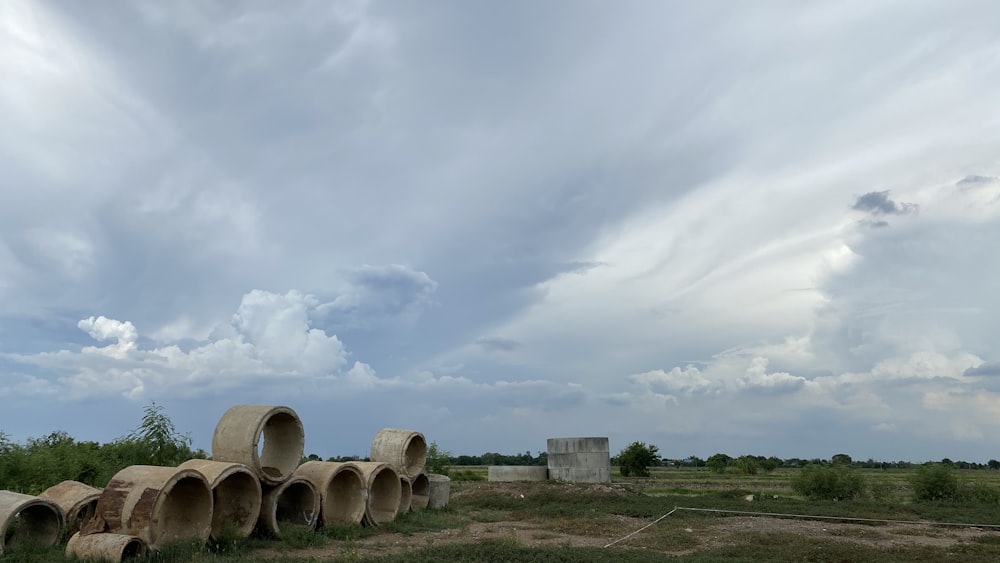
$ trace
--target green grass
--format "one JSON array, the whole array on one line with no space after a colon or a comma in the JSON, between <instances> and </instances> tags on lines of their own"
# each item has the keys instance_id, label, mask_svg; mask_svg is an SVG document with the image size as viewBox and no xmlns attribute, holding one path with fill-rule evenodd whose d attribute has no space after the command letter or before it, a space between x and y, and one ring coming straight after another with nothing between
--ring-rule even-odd
<instances>
[{"instance_id":1,"label":"green grass","mask_svg":"<svg viewBox=\"0 0 1000 563\"><path fill-rule=\"evenodd\" d=\"M861 470L870 489L879 492L854 501L815 501L798 497L789 485L797 470L783 469L760 475L716 474L703 469L656 468L649 478L624 480L611 486L572 485L554 482L503 484L453 480L451 505L444 510L407 513L378 529L342 524L314 531L283 526L284 540L235 538L221 541L211 547L188 545L173 546L148 558L158 563L189 561L220 563L268 561L275 563L302 563L315 560L298 553L305 548L327 549L341 559L360 562L489 561L655 561L670 560L700 562L783 561L867 561L919 563L945 560L964 561L1000 561L1000 531L943 547L922 545L879 548L861 542L891 539L905 533L946 537L954 532L945 527L901 531L878 523L839 528L817 538L784 530L736 531L726 527L736 512L797 514L849 518L1000 524L1000 503L991 500L958 502L913 502L908 470ZM670 511L675 507L704 508L723 512L677 511L660 522L609 549L574 547L526 547L512 538L474 541L460 532L461 543L438 542L432 537L396 554L361 557L359 547L366 538L405 536L454 529L464 531L476 523L521 522L532 529L527 538L556 540L564 535L620 538ZM0 563L66 562L61 548L27 549L3 555ZM1000 486L1000 471L955 471L962 482L987 489Z\"/></svg>"}]
</instances>

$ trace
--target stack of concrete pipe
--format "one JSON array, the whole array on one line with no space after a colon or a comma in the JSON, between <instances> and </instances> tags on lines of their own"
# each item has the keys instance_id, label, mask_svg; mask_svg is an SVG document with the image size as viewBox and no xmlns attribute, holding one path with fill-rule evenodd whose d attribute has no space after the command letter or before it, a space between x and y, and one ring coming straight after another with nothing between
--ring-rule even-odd
<instances>
[{"instance_id":1,"label":"stack of concrete pipe","mask_svg":"<svg viewBox=\"0 0 1000 563\"><path fill-rule=\"evenodd\" d=\"M321 496L310 480L294 475L304 452L304 429L298 416L289 406L237 405L226 411L215 428L212 443L212 461L242 464L258 479L261 498L255 527L259 532L281 538L284 525L314 528L319 520Z\"/></svg>"},{"instance_id":2,"label":"stack of concrete pipe","mask_svg":"<svg viewBox=\"0 0 1000 563\"><path fill-rule=\"evenodd\" d=\"M148 552L178 541L216 542L228 536L245 537L255 532L281 538L283 527L351 524L380 525L405 512L447 506L449 490L448 477L425 473L426 440L420 432L391 428L380 429L372 442L370 462L341 463L312 461L299 465L304 451L304 429L295 411L285 406L237 405L224 412L213 433L211 460L194 459L175 467L137 465L121 469L102 490L74 481L63 481L36 497L0 490L0 554L22 545L51 546L68 535L66 556L96 561L114 561L145 556Z\"/></svg>"}]
</instances>

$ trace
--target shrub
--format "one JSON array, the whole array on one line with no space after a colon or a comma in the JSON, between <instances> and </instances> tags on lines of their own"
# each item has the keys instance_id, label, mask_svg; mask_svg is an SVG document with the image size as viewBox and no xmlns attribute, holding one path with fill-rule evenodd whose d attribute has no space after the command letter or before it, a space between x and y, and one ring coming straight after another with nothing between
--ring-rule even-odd
<instances>
[{"instance_id":1,"label":"shrub","mask_svg":"<svg viewBox=\"0 0 1000 563\"><path fill-rule=\"evenodd\" d=\"M440 448L436 442L432 442L427 449L425 467L428 473L432 473L444 475L449 475L450 465L452 460L452 456L450 452Z\"/></svg>"},{"instance_id":2,"label":"shrub","mask_svg":"<svg viewBox=\"0 0 1000 563\"><path fill-rule=\"evenodd\" d=\"M857 499L865 493L865 482L863 476L842 465L831 467L826 467L815 465L809 465L800 470L791 483L793 490L811 499L842 500Z\"/></svg>"},{"instance_id":3,"label":"shrub","mask_svg":"<svg viewBox=\"0 0 1000 563\"><path fill-rule=\"evenodd\" d=\"M622 476L628 476L647 477L650 475L648 467L653 465L657 465L659 460L658 455L658 447L654 445L646 445L645 443L636 441L632 443L621 452L617 457L617 462Z\"/></svg>"},{"instance_id":4,"label":"shrub","mask_svg":"<svg viewBox=\"0 0 1000 563\"><path fill-rule=\"evenodd\" d=\"M914 497L917 501L931 501L956 500L959 496L959 483L957 478L949 467L939 464L925 464L918 467L910 479Z\"/></svg>"}]
</instances>

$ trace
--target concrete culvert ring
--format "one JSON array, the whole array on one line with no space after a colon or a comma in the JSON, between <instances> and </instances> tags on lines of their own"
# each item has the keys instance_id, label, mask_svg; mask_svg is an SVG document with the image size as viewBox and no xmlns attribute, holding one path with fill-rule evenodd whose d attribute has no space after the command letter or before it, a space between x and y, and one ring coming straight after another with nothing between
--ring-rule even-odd
<instances>
[{"instance_id":1,"label":"concrete culvert ring","mask_svg":"<svg viewBox=\"0 0 1000 563\"><path fill-rule=\"evenodd\" d=\"M411 482L411 510L416 511L426 509L428 505L429 496L429 480L426 473L419 473Z\"/></svg>"},{"instance_id":2,"label":"concrete culvert ring","mask_svg":"<svg viewBox=\"0 0 1000 563\"><path fill-rule=\"evenodd\" d=\"M132 559L140 559L146 557L148 550L146 544L138 537L120 534L99 533L83 536L75 533L69 540L65 551L66 557L86 560L107 561L120 561Z\"/></svg>"},{"instance_id":3,"label":"concrete culvert ring","mask_svg":"<svg viewBox=\"0 0 1000 563\"><path fill-rule=\"evenodd\" d=\"M181 464L180 468L193 469L202 474L209 482L213 498L213 513L211 538L219 540L228 535L239 537L248 537L256 524L261 509L262 493L260 482L254 474L244 464L195 459Z\"/></svg>"},{"instance_id":4,"label":"concrete culvert ring","mask_svg":"<svg viewBox=\"0 0 1000 563\"><path fill-rule=\"evenodd\" d=\"M159 496L153 510L154 518L151 524L150 545L159 546L192 539L200 539L203 544L210 534L214 506L210 488L206 488L206 482L200 474L180 476L172 483L165 487Z\"/></svg>"},{"instance_id":5,"label":"concrete culvert ring","mask_svg":"<svg viewBox=\"0 0 1000 563\"><path fill-rule=\"evenodd\" d=\"M64 519L63 512L57 504L48 499L6 491L0 491L0 555L23 548L36 547L51 547L57 542L64 528Z\"/></svg>"},{"instance_id":6,"label":"concrete culvert ring","mask_svg":"<svg viewBox=\"0 0 1000 563\"><path fill-rule=\"evenodd\" d=\"M135 465L128 467L116 473L102 492L95 517L82 528L81 536L104 532L136 536L146 542L151 549L158 549L169 543L192 540L206 542L210 536L213 510L212 494L208 481L197 470L168 467Z\"/></svg>"},{"instance_id":7,"label":"concrete culvert ring","mask_svg":"<svg viewBox=\"0 0 1000 563\"><path fill-rule=\"evenodd\" d=\"M410 511L412 498L412 489L410 481L406 478L400 475L400 483L401 491L399 505L398 504L397 514L404 514Z\"/></svg>"},{"instance_id":8,"label":"concrete culvert ring","mask_svg":"<svg viewBox=\"0 0 1000 563\"><path fill-rule=\"evenodd\" d=\"M212 448L213 460L246 464L264 485L276 486L287 480L298 466L304 450L304 431L300 419L291 408L280 406L250 405L236 405L225 412L216 427L213 435Z\"/></svg>"},{"instance_id":9,"label":"concrete culvert ring","mask_svg":"<svg viewBox=\"0 0 1000 563\"><path fill-rule=\"evenodd\" d=\"M410 480L423 471L426 463L426 453L427 447L425 438L421 433L409 430L389 428L384 428L377 433L371 445L371 461L388 463L397 471Z\"/></svg>"},{"instance_id":10,"label":"concrete culvert ring","mask_svg":"<svg viewBox=\"0 0 1000 563\"><path fill-rule=\"evenodd\" d=\"M301 526L309 528L314 528L318 519L320 510L320 496L311 482L303 477L295 477L276 487L266 489L263 496L260 516L258 520L258 529L273 536L278 538L282 537L281 529L283 525Z\"/></svg>"},{"instance_id":11,"label":"concrete culvert ring","mask_svg":"<svg viewBox=\"0 0 1000 563\"><path fill-rule=\"evenodd\" d=\"M71 536L83 526L95 513L98 500L101 494L101 489L95 488L80 482L71 480L65 480L41 492L38 497L53 501L63 512L67 529L67 534Z\"/></svg>"},{"instance_id":12,"label":"concrete culvert ring","mask_svg":"<svg viewBox=\"0 0 1000 563\"><path fill-rule=\"evenodd\" d=\"M308 479L320 494L320 525L327 525L335 523L361 523L365 512L366 485L360 472L355 466L345 463L317 461L310 461L299 466L294 475Z\"/></svg>"},{"instance_id":13,"label":"concrete culvert ring","mask_svg":"<svg viewBox=\"0 0 1000 563\"><path fill-rule=\"evenodd\" d=\"M361 472L368 491L366 504L365 521L371 526L378 527L381 523L391 521L396 517L400 504L401 490L400 477L389 464L377 462L352 462Z\"/></svg>"}]
</instances>

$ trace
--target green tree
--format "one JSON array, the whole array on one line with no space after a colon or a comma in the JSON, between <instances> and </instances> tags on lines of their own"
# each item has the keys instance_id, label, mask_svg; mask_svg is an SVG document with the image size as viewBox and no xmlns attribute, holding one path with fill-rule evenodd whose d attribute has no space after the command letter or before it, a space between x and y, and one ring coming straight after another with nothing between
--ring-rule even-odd
<instances>
[{"instance_id":1,"label":"green tree","mask_svg":"<svg viewBox=\"0 0 1000 563\"><path fill-rule=\"evenodd\" d=\"M999 461L995 459L990 459L988 462L988 467L991 469L996 470L1000 469L1000 461Z\"/></svg>"},{"instance_id":2,"label":"green tree","mask_svg":"<svg viewBox=\"0 0 1000 563\"><path fill-rule=\"evenodd\" d=\"M841 453L839 453L832 456L831 461L831 465L845 465L850 466L853 461L850 455Z\"/></svg>"},{"instance_id":3,"label":"green tree","mask_svg":"<svg viewBox=\"0 0 1000 563\"><path fill-rule=\"evenodd\" d=\"M427 449L425 466L428 472L444 475L449 474L452 457L451 452L441 449L436 442L432 441L430 445Z\"/></svg>"},{"instance_id":4,"label":"green tree","mask_svg":"<svg viewBox=\"0 0 1000 563\"><path fill-rule=\"evenodd\" d=\"M706 460L706 466L716 473L723 473L732 460L730 456L720 453L715 453Z\"/></svg>"},{"instance_id":5,"label":"green tree","mask_svg":"<svg viewBox=\"0 0 1000 563\"><path fill-rule=\"evenodd\" d=\"M145 460L139 463L163 466L175 466L193 457L194 453L190 448L192 442L189 434L180 434L169 417L165 414L162 406L152 402L144 408L144 415L139 427L133 430L124 440L135 446L136 450L134 454Z\"/></svg>"},{"instance_id":6,"label":"green tree","mask_svg":"<svg viewBox=\"0 0 1000 563\"><path fill-rule=\"evenodd\" d=\"M659 460L658 453L658 447L654 445L648 445L642 442L636 441L627 446L616 458L622 476L629 476L646 477L650 475L648 467L658 465Z\"/></svg>"}]
</instances>

